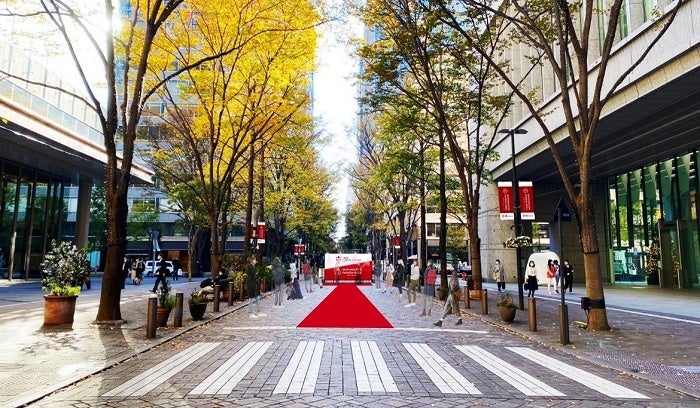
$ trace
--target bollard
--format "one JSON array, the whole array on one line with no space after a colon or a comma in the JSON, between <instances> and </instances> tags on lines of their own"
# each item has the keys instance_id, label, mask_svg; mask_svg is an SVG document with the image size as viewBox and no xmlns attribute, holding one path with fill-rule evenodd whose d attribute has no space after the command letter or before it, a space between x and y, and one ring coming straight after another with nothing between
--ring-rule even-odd
<instances>
[{"instance_id":1,"label":"bollard","mask_svg":"<svg viewBox=\"0 0 700 408\"><path fill-rule=\"evenodd\" d=\"M529 331L534 332L538 331L537 330L537 326L536 307L536 301L534 297L529 297L528 300L528 313L529 327Z\"/></svg>"},{"instance_id":2,"label":"bollard","mask_svg":"<svg viewBox=\"0 0 700 408\"><path fill-rule=\"evenodd\" d=\"M469 309L470 307L470 290L468 286L465 286L464 289L464 296L465 300L464 303L465 309Z\"/></svg>"},{"instance_id":3,"label":"bollard","mask_svg":"<svg viewBox=\"0 0 700 408\"><path fill-rule=\"evenodd\" d=\"M561 344L566 345L570 343L569 338L569 334L568 311L568 305L562 303L559 307L560 332L560 340Z\"/></svg>"},{"instance_id":4,"label":"bollard","mask_svg":"<svg viewBox=\"0 0 700 408\"><path fill-rule=\"evenodd\" d=\"M176 293L175 296L174 322L174 327L182 327L183 309L183 293Z\"/></svg>"},{"instance_id":5,"label":"bollard","mask_svg":"<svg viewBox=\"0 0 700 408\"><path fill-rule=\"evenodd\" d=\"M213 297L214 295L213 304L213 312L219 312L220 294L220 287L218 284L214 286L214 290Z\"/></svg>"},{"instance_id":6,"label":"bollard","mask_svg":"<svg viewBox=\"0 0 700 408\"><path fill-rule=\"evenodd\" d=\"M234 285L233 281L229 281L228 284L228 306L232 306L233 304L233 297Z\"/></svg>"},{"instance_id":7,"label":"bollard","mask_svg":"<svg viewBox=\"0 0 700 408\"><path fill-rule=\"evenodd\" d=\"M487 315L488 313L487 291L487 289L482 289L482 294L481 298L482 308L481 314L483 315Z\"/></svg>"},{"instance_id":8,"label":"bollard","mask_svg":"<svg viewBox=\"0 0 700 408\"><path fill-rule=\"evenodd\" d=\"M156 318L157 298L156 296L152 296L148 298L147 313L147 321L146 328L147 332L146 336L149 340L156 337Z\"/></svg>"}]
</instances>

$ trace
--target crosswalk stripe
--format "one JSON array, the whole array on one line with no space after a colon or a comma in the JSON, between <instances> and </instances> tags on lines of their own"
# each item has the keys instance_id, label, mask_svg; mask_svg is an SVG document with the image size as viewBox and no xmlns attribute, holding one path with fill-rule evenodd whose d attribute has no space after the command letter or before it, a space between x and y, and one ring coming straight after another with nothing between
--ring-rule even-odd
<instances>
[{"instance_id":1,"label":"crosswalk stripe","mask_svg":"<svg viewBox=\"0 0 700 408\"><path fill-rule=\"evenodd\" d=\"M230 358L221 366L190 392L189 395L214 394L229 394L240 381L259 360L272 344L272 342L249 342Z\"/></svg>"},{"instance_id":2,"label":"crosswalk stripe","mask_svg":"<svg viewBox=\"0 0 700 408\"><path fill-rule=\"evenodd\" d=\"M477 346L456 346L457 349L471 358L476 362L528 396L564 396L566 395L553 388L516 367L495 356L495 355Z\"/></svg>"},{"instance_id":3,"label":"crosswalk stripe","mask_svg":"<svg viewBox=\"0 0 700 408\"><path fill-rule=\"evenodd\" d=\"M452 367L426 344L418 343L403 343L404 346L441 392L445 394L464 394L481 395L482 393L478 390L474 384L469 381Z\"/></svg>"},{"instance_id":4,"label":"crosswalk stripe","mask_svg":"<svg viewBox=\"0 0 700 408\"><path fill-rule=\"evenodd\" d=\"M351 347L357 387L358 392L399 392L398 388L377 346L376 342L372 341L351 341Z\"/></svg>"},{"instance_id":5,"label":"crosswalk stripe","mask_svg":"<svg viewBox=\"0 0 700 408\"><path fill-rule=\"evenodd\" d=\"M274 390L272 394L289 393L312 393L314 392L320 366L324 345L324 341L302 341L298 345L291 359Z\"/></svg>"},{"instance_id":6,"label":"crosswalk stripe","mask_svg":"<svg viewBox=\"0 0 700 408\"><path fill-rule=\"evenodd\" d=\"M105 396L143 396L163 383L190 364L212 350L221 343L198 343L186 349L126 382L102 395Z\"/></svg>"},{"instance_id":7,"label":"crosswalk stripe","mask_svg":"<svg viewBox=\"0 0 700 408\"><path fill-rule=\"evenodd\" d=\"M522 347L506 347L510 350L533 362L539 364L587 387L602 393L613 398L640 399L646 399L650 398L642 394L580 369L572 366L533 350Z\"/></svg>"}]
</instances>

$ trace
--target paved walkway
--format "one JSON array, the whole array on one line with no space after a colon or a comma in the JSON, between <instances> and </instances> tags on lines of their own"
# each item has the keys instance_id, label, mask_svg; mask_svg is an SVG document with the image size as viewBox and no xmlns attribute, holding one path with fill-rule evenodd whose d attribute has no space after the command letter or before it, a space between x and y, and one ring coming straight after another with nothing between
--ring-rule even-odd
<instances>
[{"instance_id":1,"label":"paved walkway","mask_svg":"<svg viewBox=\"0 0 700 408\"><path fill-rule=\"evenodd\" d=\"M489 313L482 316L480 301L471 301L471 308L463 311L475 320L482 321L509 332L593 363L614 368L700 398L700 292L672 291L645 288L619 287L606 289L606 301L611 331L594 333L579 328L574 321L586 321L585 315L579 306L580 288L569 296L570 344L562 345L559 338L559 325L557 317L559 298L540 290L537 299L538 331L528 331L527 311L518 311L514 323L500 323L495 305L497 293L492 285L484 284L489 291ZM93 323L98 299L96 294L81 295L73 329L41 328L42 310L39 306L32 312L3 313L0 319L0 332L13 334L4 343L0 366L0 406L12 407L27 404L79 380L125 361L157 346L170 344L180 348L177 338L186 332L192 335L195 328L202 328L196 334L204 337L217 335L217 326L207 322L226 318L221 322L249 320L245 313L233 313L245 305L239 302L230 307L222 303L220 313L213 313L210 305L205 322L193 322L185 310L182 328L160 328L155 339L146 339L145 314L149 285L130 287L123 293L122 314L127 323L120 325L97 325ZM431 326L428 320L419 322L417 315L420 311L416 307L407 309L401 319L403 327ZM189 294L198 284L179 281L173 285L177 291ZM322 297L311 296L303 302L303 310L311 310ZM395 312L404 308L392 301L391 311ZM440 310L434 307L432 321ZM385 303L393 299L387 295Z\"/></svg>"}]
</instances>

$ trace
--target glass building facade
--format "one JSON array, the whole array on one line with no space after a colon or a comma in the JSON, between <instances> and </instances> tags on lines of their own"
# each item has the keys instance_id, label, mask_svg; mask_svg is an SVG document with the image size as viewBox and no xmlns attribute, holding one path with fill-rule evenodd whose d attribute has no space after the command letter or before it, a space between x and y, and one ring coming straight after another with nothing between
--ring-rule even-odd
<instances>
[{"instance_id":1,"label":"glass building facade","mask_svg":"<svg viewBox=\"0 0 700 408\"><path fill-rule=\"evenodd\" d=\"M67 223L67 202L64 197L64 189L67 185L66 180L47 175L28 168L19 166L7 161L0 161L0 272L3 278L9 278L9 271L12 271L12 278L32 278L39 277L40 265L44 254L50 246L51 240L60 238Z\"/></svg>"},{"instance_id":2,"label":"glass building facade","mask_svg":"<svg viewBox=\"0 0 700 408\"><path fill-rule=\"evenodd\" d=\"M648 284L671 288L700 288L700 224L698 218L699 206L697 194L699 189L698 172L699 152L695 151L647 165L613 177L608 180L609 224L607 230L609 235L611 264L615 283Z\"/></svg>"}]
</instances>

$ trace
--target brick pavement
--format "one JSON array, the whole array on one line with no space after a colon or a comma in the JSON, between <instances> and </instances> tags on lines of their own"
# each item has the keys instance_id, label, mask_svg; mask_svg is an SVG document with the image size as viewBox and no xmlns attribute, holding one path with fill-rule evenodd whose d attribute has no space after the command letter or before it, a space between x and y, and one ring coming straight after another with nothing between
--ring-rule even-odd
<instances>
[{"instance_id":1,"label":"brick pavement","mask_svg":"<svg viewBox=\"0 0 700 408\"><path fill-rule=\"evenodd\" d=\"M684 292L647 292L627 298L627 288L607 290L608 315L613 331L602 333L592 333L570 325L571 345L560 345L556 318L558 302L546 300L546 295L538 299L538 332L528 332L527 311L519 311L513 324L498 322L494 292L489 303L490 314L481 316L479 303L472 301L472 308L464 312L474 319L466 319L464 330L476 329L486 322L494 327L548 346L553 349L599 365L612 368L700 397L698 374L691 371L700 364L698 341L700 317L683 315L683 308L689 306L697 312L700 300L696 294ZM217 333L211 333L212 325L183 318L184 328L159 329L156 339L146 340L143 313L147 296L140 291L133 291L123 296L122 314L127 323L120 326L98 326L91 323L94 318L94 303L87 302L79 308L71 331L36 329L37 316L26 316L22 323L4 320L0 321L0 331L17 333L30 332L19 335L2 361L7 370L0 373L0 398L10 406L18 406L37 399L67 385L128 360L149 350L165 347L182 347L184 338L198 338L203 340L222 335L228 338L232 335L230 328L245 334L245 327L263 323L281 325L288 323L279 313L253 321L244 313L235 311L244 306L241 302L229 308L224 302L218 314L207 312L206 319L218 319L216 326L223 325ZM398 328L391 337L403 338L402 328L421 327L431 330L439 308L434 308L432 318L419 318L417 307L404 309L387 294L376 293L371 297L385 312L394 314L392 321ZM290 308L287 312L303 315L312 309L321 297L321 293L301 301L284 303ZM679 320L663 320L646 315L641 305L656 306ZM572 322L586 319L576 302L569 307ZM195 283L180 283L176 287L187 295ZM633 315L617 310L631 305L638 314ZM430 331L411 335L431 339ZM448 321L442 331L450 334L452 321ZM333 341L332 329L326 337ZM648 299L640 305L637 298ZM56 371L45 368L60 367ZM419 398L414 406L421 406ZM364 400L359 397L353 404Z\"/></svg>"},{"instance_id":2,"label":"brick pavement","mask_svg":"<svg viewBox=\"0 0 700 408\"><path fill-rule=\"evenodd\" d=\"M485 284L489 298L489 315L482 315L480 301L471 301L471 309L463 310L466 314L499 327L510 332L568 354L618 370L700 398L700 292L618 286L605 288L608 322L612 330L603 332L587 331L575 322L586 322L586 314L580 307L580 297L585 294L581 288L566 294L569 314L569 345L562 345L558 313L560 302L559 294L550 296L541 290L536 293L537 332L529 331L527 296L525 300L525 310L518 310L514 323L501 323L495 303L498 294L494 285Z\"/></svg>"}]
</instances>

